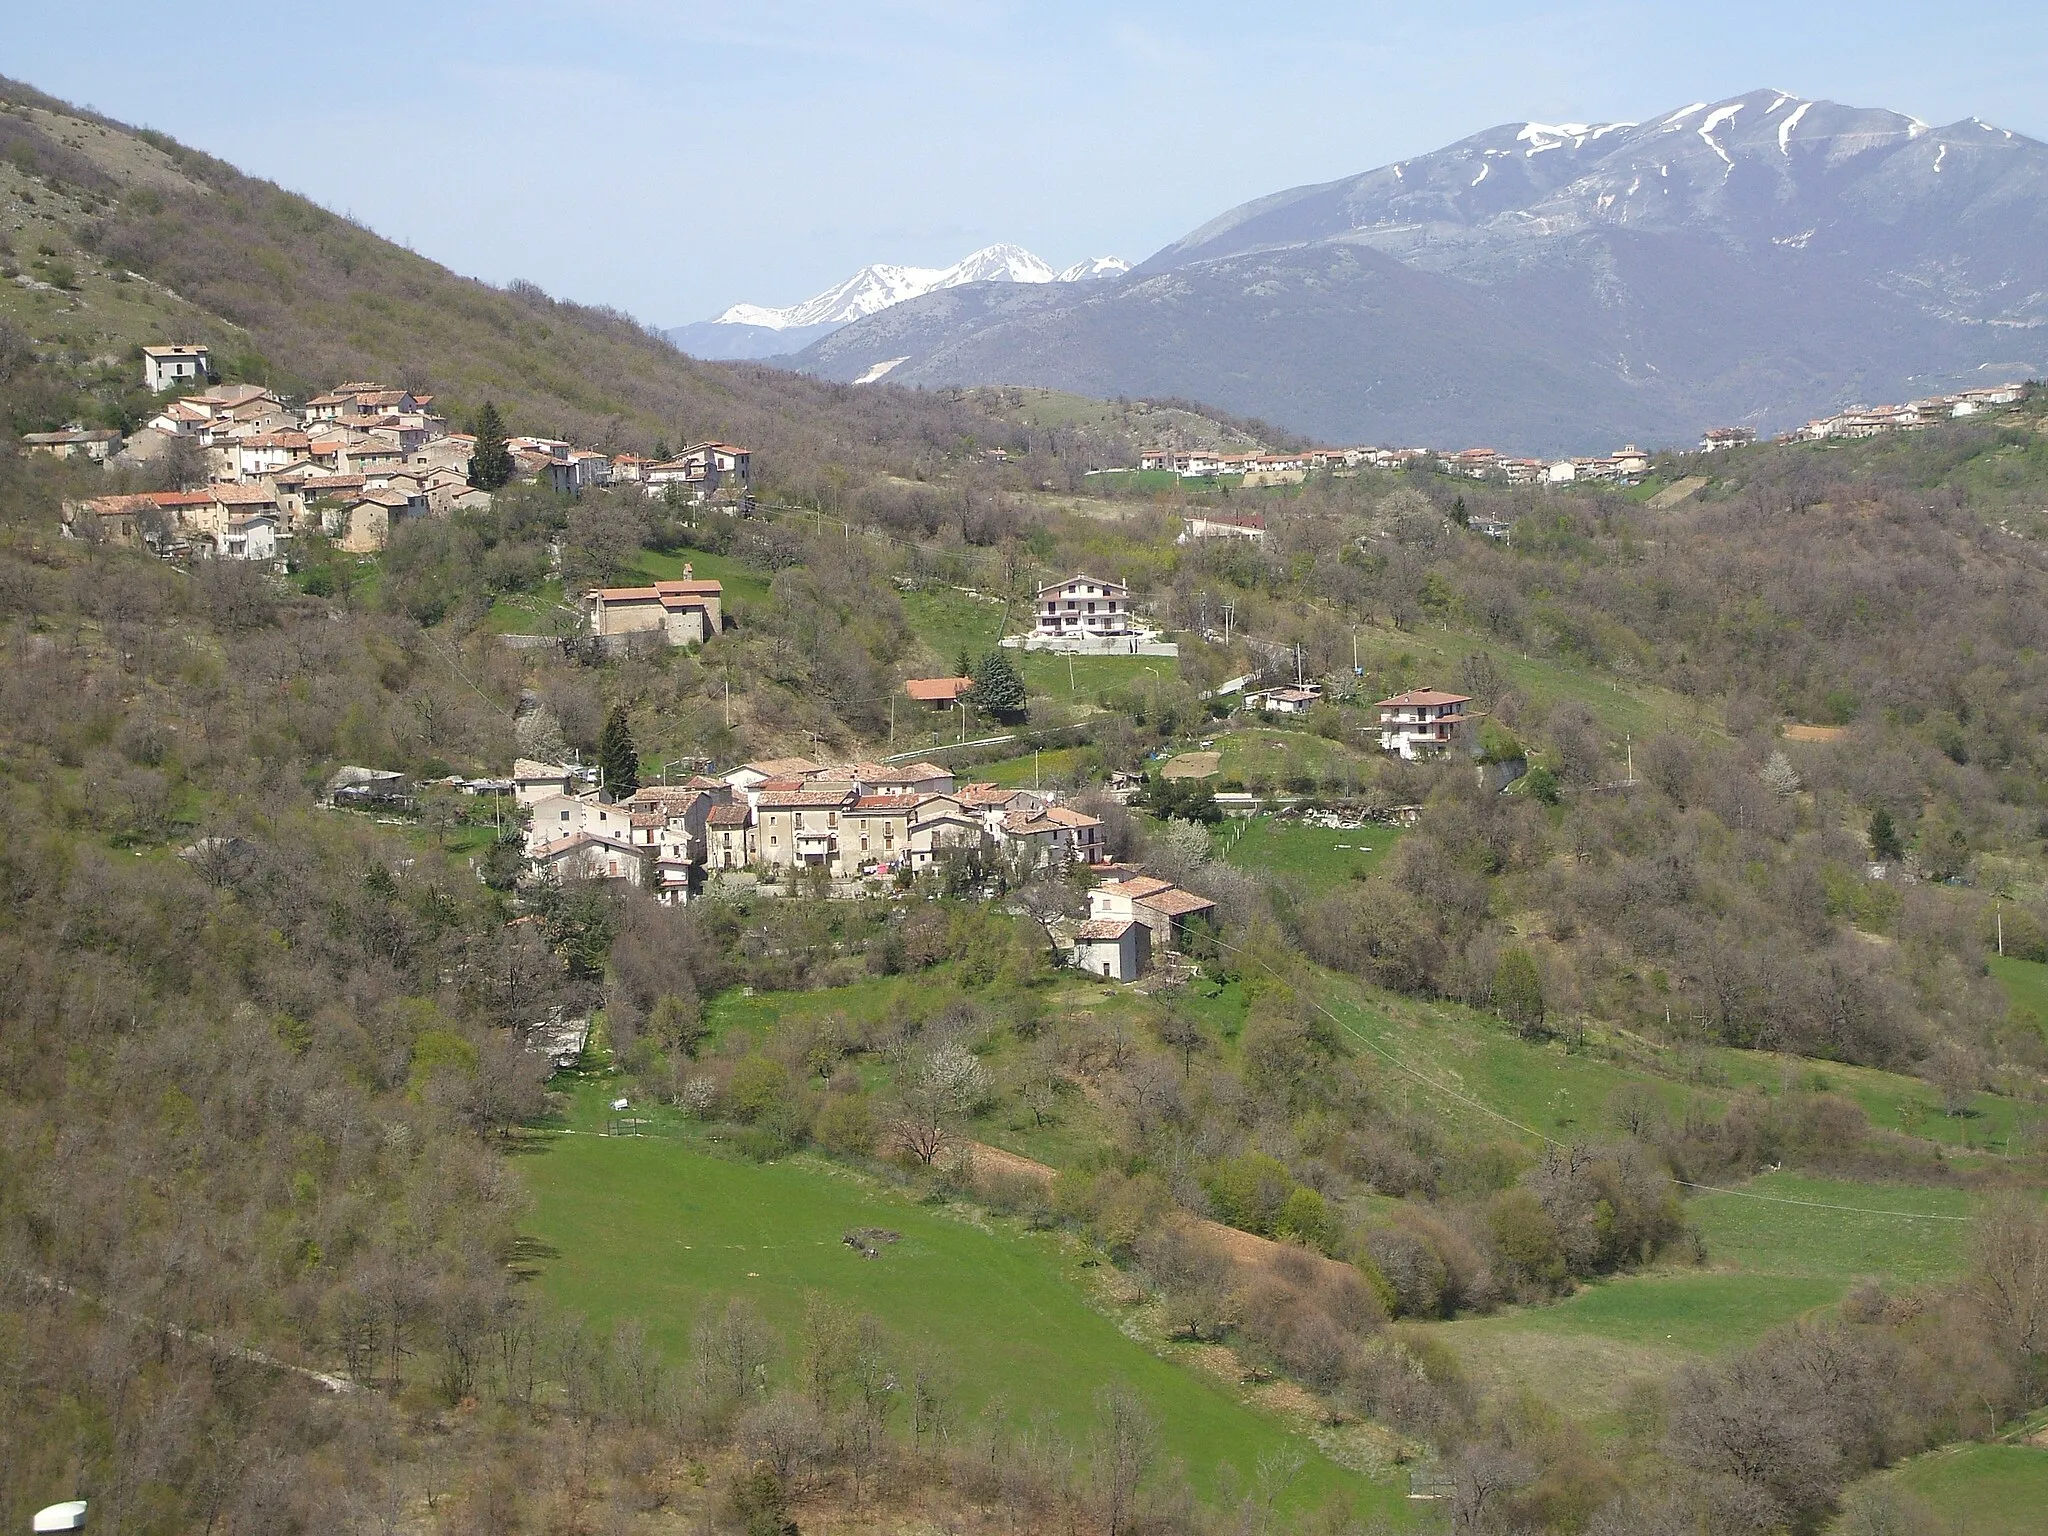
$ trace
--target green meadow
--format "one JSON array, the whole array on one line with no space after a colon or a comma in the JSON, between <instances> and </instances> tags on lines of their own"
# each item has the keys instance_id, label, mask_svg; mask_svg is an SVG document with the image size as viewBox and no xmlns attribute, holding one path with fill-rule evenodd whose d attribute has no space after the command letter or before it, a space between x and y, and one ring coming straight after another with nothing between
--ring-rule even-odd
<instances>
[{"instance_id":1,"label":"green meadow","mask_svg":"<svg viewBox=\"0 0 2048 1536\"><path fill-rule=\"evenodd\" d=\"M1685 1365L1752 1344L1775 1327L1835 1306L1854 1282L1867 1277L1900 1286L1952 1279L1966 1262L1971 1197L1960 1190L1767 1174L1724 1194L1700 1194L1688 1202L1687 1213L1704 1238L1705 1262L1701 1267L1671 1266L1588 1285L1558 1303L1432 1326L1478 1381L1497 1390L1531 1386L1595 1423L1610 1421L1630 1382L1664 1376Z\"/></svg>"},{"instance_id":2,"label":"green meadow","mask_svg":"<svg viewBox=\"0 0 2048 1536\"><path fill-rule=\"evenodd\" d=\"M1367 876L1385 862L1399 839L1402 828L1372 823L1354 830L1334 830L1263 815L1226 823L1215 831L1218 855L1235 867L1295 883L1309 893L1319 893Z\"/></svg>"},{"instance_id":3,"label":"green meadow","mask_svg":"<svg viewBox=\"0 0 2048 1536\"><path fill-rule=\"evenodd\" d=\"M880 1319L906 1350L934 1346L958 1373L961 1409L1007 1413L1021 1424L1045 1415L1075 1440L1085 1439L1098 1390L1120 1381L1141 1394L1160 1425L1162 1448L1202 1494L1213 1492L1226 1462L1248 1480L1260 1461L1298 1452L1308 1458L1289 1498L1297 1506L1320 1505L1334 1496L1400 1518L1406 1486L1376 1481L1327 1460L1297 1428L1246 1403L1233 1385L1159 1353L1128 1335L1092 1294L1097 1274L1077 1244L1004 1221L918 1202L845 1169L806 1156L764 1165L706 1155L671 1139L570 1135L536 1136L524 1166L535 1203L528 1229L540 1246L537 1283L551 1301L600 1323L637 1317L668 1359L686 1358L692 1326L707 1306L745 1295L771 1321L789 1331L811 1293L824 1293ZM901 1235L867 1261L841 1239L851 1227L878 1227Z\"/></svg>"},{"instance_id":4,"label":"green meadow","mask_svg":"<svg viewBox=\"0 0 2048 1536\"><path fill-rule=\"evenodd\" d=\"M2048 1448L2033 1444L1988 1444L1966 1443L1944 1447L1914 1459L1885 1476L1932 1506L1938 1514L1960 1518L1967 1522L1954 1528L1977 1536L2035 1536L2048 1526Z\"/></svg>"}]
</instances>

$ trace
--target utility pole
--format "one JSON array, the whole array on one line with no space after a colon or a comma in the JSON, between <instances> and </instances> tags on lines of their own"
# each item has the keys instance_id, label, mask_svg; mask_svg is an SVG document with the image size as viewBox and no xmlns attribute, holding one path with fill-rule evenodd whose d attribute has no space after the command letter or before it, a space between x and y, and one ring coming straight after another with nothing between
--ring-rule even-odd
<instances>
[{"instance_id":1,"label":"utility pole","mask_svg":"<svg viewBox=\"0 0 2048 1536\"><path fill-rule=\"evenodd\" d=\"M1627 783L1632 786L1636 783L1632 763L1632 732L1625 737L1627 756Z\"/></svg>"},{"instance_id":2,"label":"utility pole","mask_svg":"<svg viewBox=\"0 0 2048 1536\"><path fill-rule=\"evenodd\" d=\"M889 746L892 753L894 742L896 725L895 721L896 707L896 696L893 690L890 696L889 736Z\"/></svg>"},{"instance_id":3,"label":"utility pole","mask_svg":"<svg viewBox=\"0 0 2048 1536\"><path fill-rule=\"evenodd\" d=\"M1230 603L1224 603L1223 608L1225 631L1224 641L1227 646L1230 642L1234 615L1234 605Z\"/></svg>"},{"instance_id":4,"label":"utility pole","mask_svg":"<svg viewBox=\"0 0 2048 1536\"><path fill-rule=\"evenodd\" d=\"M729 667L725 674L723 683L724 691L723 721L725 728L730 729L731 724L730 703L730 682Z\"/></svg>"}]
</instances>

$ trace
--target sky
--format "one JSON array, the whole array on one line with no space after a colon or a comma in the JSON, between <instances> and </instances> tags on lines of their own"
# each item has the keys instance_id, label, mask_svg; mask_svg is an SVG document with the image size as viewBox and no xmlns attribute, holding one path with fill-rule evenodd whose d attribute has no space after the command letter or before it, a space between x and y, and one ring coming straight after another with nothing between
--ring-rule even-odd
<instances>
[{"instance_id":1,"label":"sky","mask_svg":"<svg viewBox=\"0 0 2048 1536\"><path fill-rule=\"evenodd\" d=\"M500 283L523 277L562 297L615 306L662 327L709 317L738 300L786 306L877 260L939 267L996 240L1023 244L1058 267L1106 253L1136 261L1241 201L1419 155L1501 122L1632 120L1761 87L1911 113L1937 125L1972 116L2048 140L2048 6L1956 7L1876 0L1700 0L1697 4L1225 3L1215 0L557 0L441 0L346 21L327 9L225 2L191 26L140 0L64 0L60 23L0 26L0 72L138 127L152 127L313 198L458 271Z\"/></svg>"}]
</instances>

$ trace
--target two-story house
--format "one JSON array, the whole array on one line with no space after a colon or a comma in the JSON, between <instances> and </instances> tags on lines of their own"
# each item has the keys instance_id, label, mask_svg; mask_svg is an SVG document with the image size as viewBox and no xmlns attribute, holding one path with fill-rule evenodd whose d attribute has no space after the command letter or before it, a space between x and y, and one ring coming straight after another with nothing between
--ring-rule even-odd
<instances>
[{"instance_id":1,"label":"two-story house","mask_svg":"<svg viewBox=\"0 0 2048 1536\"><path fill-rule=\"evenodd\" d=\"M1129 589L1122 584L1079 574L1061 582L1039 588L1036 594L1036 634L1050 638L1093 638L1126 636L1135 630Z\"/></svg>"},{"instance_id":2,"label":"two-story house","mask_svg":"<svg viewBox=\"0 0 2048 1536\"><path fill-rule=\"evenodd\" d=\"M1472 722L1465 712L1470 697L1429 689L1409 690L1378 702L1381 749L1410 761L1444 752L1462 741L1462 733Z\"/></svg>"}]
</instances>

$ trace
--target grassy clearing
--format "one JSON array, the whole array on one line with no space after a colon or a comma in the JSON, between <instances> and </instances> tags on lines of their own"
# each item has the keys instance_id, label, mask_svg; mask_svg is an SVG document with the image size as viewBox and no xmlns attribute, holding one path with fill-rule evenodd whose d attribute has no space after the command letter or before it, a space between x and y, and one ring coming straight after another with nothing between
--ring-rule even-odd
<instances>
[{"instance_id":1,"label":"grassy clearing","mask_svg":"<svg viewBox=\"0 0 2048 1536\"><path fill-rule=\"evenodd\" d=\"M1749 1181L1736 1193L1698 1196L1687 1208L1706 1240L1707 1268L1672 1267L1588 1285L1562 1302L1433 1326L1478 1381L1492 1389L1537 1389L1571 1412L1610 1427L1628 1384L1752 1344L1772 1329L1838 1302L1851 1283L1866 1276L1911 1285L1949 1279L1963 1266L1968 1229L1961 1221L1911 1219L1862 1211L1910 1213L1911 1218L1968 1216L1971 1200L1964 1191L1771 1175ZM1808 1203L1795 1205L1748 1198L1757 1194Z\"/></svg>"},{"instance_id":2,"label":"grassy clearing","mask_svg":"<svg viewBox=\"0 0 2048 1536\"><path fill-rule=\"evenodd\" d=\"M705 1302L741 1293L786 1330L799 1319L806 1294L818 1291L878 1317L908 1347L931 1344L960 1372L960 1402L972 1414L998 1403L1021 1423L1045 1414L1071 1437L1085 1436L1097 1390L1118 1381L1140 1392L1161 1424L1163 1446L1200 1492L1211 1492L1225 1462L1248 1477L1261 1457L1298 1451L1309 1457L1290 1499L1299 1508L1338 1495L1396 1515L1405 1503L1400 1490L1338 1468L1288 1425L1251 1407L1231 1388L1161 1356L1129 1337L1088 1299L1092 1274L1066 1239L920 1204L836 1167L807 1159L764 1165L724 1161L661 1139L551 1138L524 1164L537 1202L529 1228L548 1249L538 1281L552 1301L601 1323L636 1316L671 1360L687 1356L690 1328ZM884 1227L902 1236L867 1262L840 1241L855 1226Z\"/></svg>"},{"instance_id":3,"label":"grassy clearing","mask_svg":"<svg viewBox=\"0 0 2048 1536\"><path fill-rule=\"evenodd\" d=\"M1071 777L1079 772L1093 748L1083 746L1051 749L1037 754L977 765L960 771L963 782L990 782L1006 787L1029 788L1040 782L1050 787L1056 780Z\"/></svg>"},{"instance_id":4,"label":"grassy clearing","mask_svg":"<svg viewBox=\"0 0 2048 1536\"><path fill-rule=\"evenodd\" d=\"M725 609L730 613L735 603L750 604L765 602L770 587L768 578L727 557L704 551L689 549L670 554L644 549L621 579L629 585L634 581L681 580L683 565L691 564L695 580L719 580L723 584ZM551 578L531 593L500 593L486 617L486 627L495 634L551 634L557 621L569 617L562 610L566 592L562 580Z\"/></svg>"},{"instance_id":5,"label":"grassy clearing","mask_svg":"<svg viewBox=\"0 0 2048 1536\"><path fill-rule=\"evenodd\" d=\"M985 655L1000 639L1007 609L1003 602L979 600L947 587L904 594L901 601L909 626L930 653L939 675L952 675L963 652L971 662Z\"/></svg>"},{"instance_id":6,"label":"grassy clearing","mask_svg":"<svg viewBox=\"0 0 2048 1536\"><path fill-rule=\"evenodd\" d=\"M1029 694L1066 702L1089 701L1149 676L1170 682L1179 676L1176 657L1116 655L1100 656L1074 656L1017 652L1012 657Z\"/></svg>"},{"instance_id":7,"label":"grassy clearing","mask_svg":"<svg viewBox=\"0 0 2048 1536\"><path fill-rule=\"evenodd\" d=\"M1284 788L1290 781L1341 781L1361 775L1378 757L1351 745L1308 732L1255 726L1223 732L1212 738L1221 755L1217 781L1252 786L1256 781Z\"/></svg>"},{"instance_id":8,"label":"grassy clearing","mask_svg":"<svg viewBox=\"0 0 2048 1536\"><path fill-rule=\"evenodd\" d=\"M1990 961L1991 973L2000 981L2013 1008L2027 1015L2041 1028L2048 1029L2048 964L1998 956Z\"/></svg>"},{"instance_id":9,"label":"grassy clearing","mask_svg":"<svg viewBox=\"0 0 2048 1536\"><path fill-rule=\"evenodd\" d=\"M1661 730L1695 731L1719 729L1719 722L1696 703L1668 690L1637 682L1628 683L1567 662L1518 654L1478 635L1454 629L1400 632L1361 628L1359 634L1361 659L1370 670L1402 679L1407 686L1431 685L1456 688L1466 657L1482 652L1491 656L1526 702L1542 711L1568 698L1584 701L1616 744L1632 735L1638 742Z\"/></svg>"},{"instance_id":10,"label":"grassy clearing","mask_svg":"<svg viewBox=\"0 0 2048 1536\"><path fill-rule=\"evenodd\" d=\"M726 556L698 549L683 549L672 553L644 550L634 564L633 573L649 581L683 579L683 566L689 563L695 580L718 580L724 587L724 606L729 608L736 603L755 604L767 601L770 587L769 577Z\"/></svg>"},{"instance_id":11,"label":"grassy clearing","mask_svg":"<svg viewBox=\"0 0 2048 1536\"><path fill-rule=\"evenodd\" d=\"M500 593L486 616L486 628L497 634L551 634L556 621L568 622L570 616L563 609L565 585L558 579L549 579L532 593Z\"/></svg>"},{"instance_id":12,"label":"grassy clearing","mask_svg":"<svg viewBox=\"0 0 2048 1536\"><path fill-rule=\"evenodd\" d=\"M1965 1264L1970 1227L1962 1219L1972 1214L1972 1196L1965 1190L1857 1181L1826 1180L1785 1173L1765 1174L1741 1186L1742 1194L1701 1195L1690 1203L1690 1214L1705 1236L1710 1264L1751 1273L1823 1279L1840 1289L1857 1278L1872 1277L1899 1284L1922 1284L1953 1277ZM1870 1211L1905 1213L1923 1220L1863 1213ZM1774 1200L1807 1202L1803 1204L1777 1204Z\"/></svg>"},{"instance_id":13,"label":"grassy clearing","mask_svg":"<svg viewBox=\"0 0 2048 1536\"><path fill-rule=\"evenodd\" d=\"M1353 831L1332 830L1262 815L1231 823L1216 830L1217 851L1230 865L1299 885L1306 891L1317 894L1370 874L1386 861L1403 829L1391 826L1369 825Z\"/></svg>"},{"instance_id":14,"label":"grassy clearing","mask_svg":"<svg viewBox=\"0 0 2048 1536\"><path fill-rule=\"evenodd\" d=\"M1902 1487L1941 1510L1965 1517L1970 1536L2033 1536L2044 1528L2044 1511L2048 1511L2048 1450L2035 1445L1971 1444L1945 1447L1909 1461L1889 1475Z\"/></svg>"}]
</instances>

